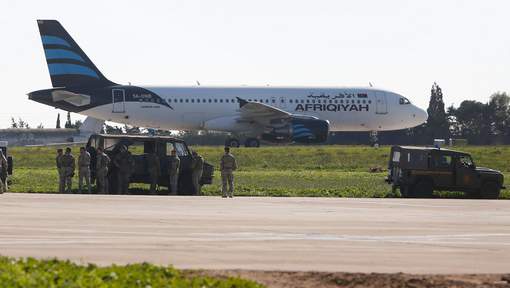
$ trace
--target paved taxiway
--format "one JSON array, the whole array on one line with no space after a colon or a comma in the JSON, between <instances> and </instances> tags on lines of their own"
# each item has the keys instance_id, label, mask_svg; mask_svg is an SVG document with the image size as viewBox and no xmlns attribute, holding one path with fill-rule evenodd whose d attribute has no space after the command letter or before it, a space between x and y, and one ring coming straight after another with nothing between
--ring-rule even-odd
<instances>
[{"instance_id":1,"label":"paved taxiway","mask_svg":"<svg viewBox=\"0 0 510 288\"><path fill-rule=\"evenodd\" d=\"M77 261L103 264L147 261L163 264L173 264L180 268L290 270L435 273L481 273L510 272L510 201L447 200L443 199L339 199L317 198L247 198L222 199L217 197L102 196L95 195L9 194L0 195L0 255L70 258Z\"/></svg>"}]
</instances>

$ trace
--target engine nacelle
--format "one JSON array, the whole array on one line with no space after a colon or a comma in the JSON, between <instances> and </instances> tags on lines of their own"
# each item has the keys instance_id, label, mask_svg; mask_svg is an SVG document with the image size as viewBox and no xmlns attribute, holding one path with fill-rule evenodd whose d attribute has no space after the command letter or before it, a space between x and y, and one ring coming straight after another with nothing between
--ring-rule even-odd
<instances>
[{"instance_id":1,"label":"engine nacelle","mask_svg":"<svg viewBox=\"0 0 510 288\"><path fill-rule=\"evenodd\" d=\"M266 128L261 138L266 141L283 143L287 142L310 143L320 143L326 141L329 133L329 122L324 120L314 119L290 118L292 119L282 119L271 121L271 125Z\"/></svg>"}]
</instances>

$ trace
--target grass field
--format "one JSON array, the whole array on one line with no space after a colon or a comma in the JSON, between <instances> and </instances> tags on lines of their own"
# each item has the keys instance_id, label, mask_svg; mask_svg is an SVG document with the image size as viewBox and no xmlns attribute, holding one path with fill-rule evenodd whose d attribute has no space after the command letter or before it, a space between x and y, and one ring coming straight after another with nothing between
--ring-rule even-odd
<instances>
[{"instance_id":1,"label":"grass field","mask_svg":"<svg viewBox=\"0 0 510 288\"><path fill-rule=\"evenodd\" d=\"M238 161L239 169L235 176L237 195L264 196L299 196L322 197L399 197L398 193L392 195L390 186L383 181L387 173L369 173L371 167L381 167L384 171L387 164L390 146L375 148L363 146L277 146L254 149L246 148L232 149ZM30 148L16 147L9 150L15 159L15 174L12 178L11 192L57 192L57 175L55 169L55 148L40 147ZM477 147L470 146L457 148L472 154L478 166L490 167L502 171L506 177L510 176L510 147L504 146ZM218 168L222 152L222 147L194 147L209 162ZM219 173L216 173L214 183L204 187L203 192L207 195L220 195ZM460 193L437 193L443 197L459 197ZM509 191L503 191L501 198L510 198Z\"/></svg>"},{"instance_id":2,"label":"grass field","mask_svg":"<svg viewBox=\"0 0 510 288\"><path fill-rule=\"evenodd\" d=\"M158 266L145 263L122 266L115 265L103 267L99 267L95 265L79 265L69 261L25 259L16 259L4 257L0 257L0 287L17 287L21 288L32 287L126 287L187 287L206 288L210 287L225 288L258 288L263 286L252 281L238 278L217 278L200 276L196 277L185 276L178 270L171 267Z\"/></svg>"}]
</instances>

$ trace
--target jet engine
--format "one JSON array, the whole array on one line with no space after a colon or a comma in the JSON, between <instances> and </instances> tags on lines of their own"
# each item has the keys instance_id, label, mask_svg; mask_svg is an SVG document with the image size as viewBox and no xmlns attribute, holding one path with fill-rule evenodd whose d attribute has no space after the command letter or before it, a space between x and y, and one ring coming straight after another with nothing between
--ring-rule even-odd
<instances>
[{"instance_id":1,"label":"jet engine","mask_svg":"<svg viewBox=\"0 0 510 288\"><path fill-rule=\"evenodd\" d=\"M318 143L325 142L327 139L329 131L329 122L324 120L308 118L301 118L293 117L289 119L279 119L271 121L269 126L266 127L262 135L262 139L266 141L282 143L288 142L309 143Z\"/></svg>"}]
</instances>

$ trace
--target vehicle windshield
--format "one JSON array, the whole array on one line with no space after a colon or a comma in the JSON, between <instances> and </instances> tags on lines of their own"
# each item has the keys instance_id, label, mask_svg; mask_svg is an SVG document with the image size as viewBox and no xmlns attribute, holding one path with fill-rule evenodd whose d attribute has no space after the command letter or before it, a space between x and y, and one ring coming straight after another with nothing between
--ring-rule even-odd
<instances>
[{"instance_id":1,"label":"vehicle windshield","mask_svg":"<svg viewBox=\"0 0 510 288\"><path fill-rule=\"evenodd\" d=\"M459 157L459 163L466 167L474 167L474 163L471 157L471 156L466 155Z\"/></svg>"},{"instance_id":2,"label":"vehicle windshield","mask_svg":"<svg viewBox=\"0 0 510 288\"><path fill-rule=\"evenodd\" d=\"M402 96L399 100L399 104L402 105L404 105L411 104L411 103L407 98L403 97Z\"/></svg>"}]
</instances>

